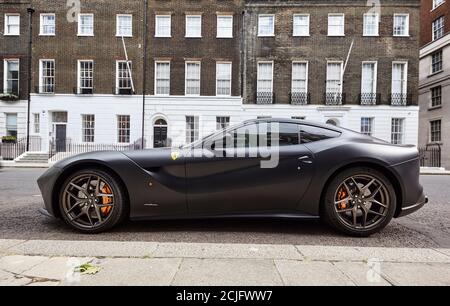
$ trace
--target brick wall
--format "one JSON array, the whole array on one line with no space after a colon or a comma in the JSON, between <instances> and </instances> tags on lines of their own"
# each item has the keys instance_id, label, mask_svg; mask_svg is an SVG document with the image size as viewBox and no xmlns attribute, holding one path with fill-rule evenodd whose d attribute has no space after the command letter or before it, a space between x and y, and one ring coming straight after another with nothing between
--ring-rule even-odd
<instances>
[{"instance_id":1,"label":"brick wall","mask_svg":"<svg viewBox=\"0 0 450 306\"><path fill-rule=\"evenodd\" d=\"M424 46L432 41L432 25L433 21L442 16L444 16L445 21L444 22L445 28L444 30L445 34L450 33L450 1L446 1L441 5L433 10L433 0L421 0L422 7L421 12L421 46Z\"/></svg>"},{"instance_id":2,"label":"brick wall","mask_svg":"<svg viewBox=\"0 0 450 306\"><path fill-rule=\"evenodd\" d=\"M266 1L247 1L245 23L245 42L247 51L246 58L246 94L244 98L246 103L254 103L257 81L257 61L270 60L274 61L274 88L276 103L288 104L291 85L291 66L293 60L304 60L309 62L309 90L312 104L323 104L326 78L326 64L328 60L337 60L345 62L352 40L354 40L354 47L344 77L343 91L347 96L347 104L357 104L361 86L361 79L362 61L378 61L378 69L377 92L382 93L382 103L387 105L391 88L392 60L408 61L408 93L413 94L412 101L416 106L418 101L419 28L419 0L401 1L383 1L381 9L380 37L363 37L363 14L368 12L367 1L349 1L341 0L333 2L333 6L324 5L328 1L316 1L312 0L299 2L287 1L270 2ZM257 36L258 14L276 14L275 37L262 38ZM292 33L293 13L305 13L310 14L310 37L293 37ZM328 19L328 13L345 13L345 37L327 37ZM393 37L393 13L410 13L410 37Z\"/></svg>"}]
</instances>

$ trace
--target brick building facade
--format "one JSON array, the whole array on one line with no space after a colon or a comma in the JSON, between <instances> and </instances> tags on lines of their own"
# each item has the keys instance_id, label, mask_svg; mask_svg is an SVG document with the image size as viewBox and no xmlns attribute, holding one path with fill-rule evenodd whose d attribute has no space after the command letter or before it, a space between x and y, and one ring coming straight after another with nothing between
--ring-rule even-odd
<instances>
[{"instance_id":1,"label":"brick building facade","mask_svg":"<svg viewBox=\"0 0 450 306\"><path fill-rule=\"evenodd\" d=\"M147 147L171 144L178 145L201 137L223 126L262 116L303 118L337 124L397 143L417 143L418 99L417 93L419 34L419 0L383 1L381 8L366 6L368 1L334 1L332 7L322 0L282 1L207 0L189 1L175 0L167 1L149 0L145 11L144 0L113 1L109 0L81 0L79 12L62 1L34 1L32 5L36 11L34 15L32 82L32 133L43 138L43 151L53 141L64 138L73 142L122 143L140 142L142 125ZM148 43L146 57L144 53L146 38ZM144 82L147 88L143 100ZM144 79L144 65L148 71ZM143 25L147 16L148 26ZM0 15L5 15L1 6Z\"/></svg>"},{"instance_id":2,"label":"brick building facade","mask_svg":"<svg viewBox=\"0 0 450 306\"><path fill-rule=\"evenodd\" d=\"M420 60L420 70L419 101L420 107L419 140L419 146L430 149L441 147L441 166L450 170L450 1L446 0L423 0L421 17L422 21ZM439 166L436 160L431 158L431 155L427 154L427 160L425 165L435 167Z\"/></svg>"},{"instance_id":3,"label":"brick building facade","mask_svg":"<svg viewBox=\"0 0 450 306\"><path fill-rule=\"evenodd\" d=\"M27 58L29 31L27 19L28 19L27 9L30 5L30 0L0 0L0 96L12 94L18 98L0 98L0 138L3 136L16 136L20 139L26 136L26 112L28 85L27 86L28 63Z\"/></svg>"}]
</instances>

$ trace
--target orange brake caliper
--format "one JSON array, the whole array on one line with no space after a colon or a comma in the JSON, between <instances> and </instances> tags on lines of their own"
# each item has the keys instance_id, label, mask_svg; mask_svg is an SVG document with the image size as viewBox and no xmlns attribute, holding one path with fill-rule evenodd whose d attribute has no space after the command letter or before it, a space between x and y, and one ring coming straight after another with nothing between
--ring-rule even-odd
<instances>
[{"instance_id":1,"label":"orange brake caliper","mask_svg":"<svg viewBox=\"0 0 450 306\"><path fill-rule=\"evenodd\" d=\"M341 201L347 198L348 196L348 194L345 188L343 187L339 190L338 195L338 201ZM338 204L338 209L341 210L346 209L347 207L347 202L342 202Z\"/></svg>"},{"instance_id":2,"label":"orange brake caliper","mask_svg":"<svg viewBox=\"0 0 450 306\"><path fill-rule=\"evenodd\" d=\"M109 214L112 209L112 206L101 207L101 212L106 216ZM112 199L112 198L107 196L103 196L102 199L102 204L107 205L107 204L111 204L113 200ZM112 194L112 192L109 186L105 185L104 186L102 189L102 193L107 194Z\"/></svg>"}]
</instances>

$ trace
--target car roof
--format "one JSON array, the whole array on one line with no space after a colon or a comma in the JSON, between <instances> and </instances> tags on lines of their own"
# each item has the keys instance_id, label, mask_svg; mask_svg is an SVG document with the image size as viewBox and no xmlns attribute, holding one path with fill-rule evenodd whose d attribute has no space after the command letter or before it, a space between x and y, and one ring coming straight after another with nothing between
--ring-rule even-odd
<instances>
[{"instance_id":1,"label":"car roof","mask_svg":"<svg viewBox=\"0 0 450 306\"><path fill-rule=\"evenodd\" d=\"M311 126L333 130L342 133L346 131L348 131L347 130L333 125L320 123L316 122L298 119L282 118L262 118L258 119L252 119L244 121L244 124L263 122L277 122L301 124Z\"/></svg>"}]
</instances>

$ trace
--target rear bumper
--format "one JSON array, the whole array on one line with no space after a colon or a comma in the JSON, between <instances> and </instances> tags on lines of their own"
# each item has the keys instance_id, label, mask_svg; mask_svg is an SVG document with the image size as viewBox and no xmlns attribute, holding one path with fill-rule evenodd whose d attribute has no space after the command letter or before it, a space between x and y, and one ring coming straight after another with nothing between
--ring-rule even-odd
<instances>
[{"instance_id":1,"label":"rear bumper","mask_svg":"<svg viewBox=\"0 0 450 306\"><path fill-rule=\"evenodd\" d=\"M402 207L400 214L399 213L398 217L403 217L413 213L419 210L420 209L429 202L429 198L424 195L423 195L418 203L415 204L410 206L404 207Z\"/></svg>"}]
</instances>

